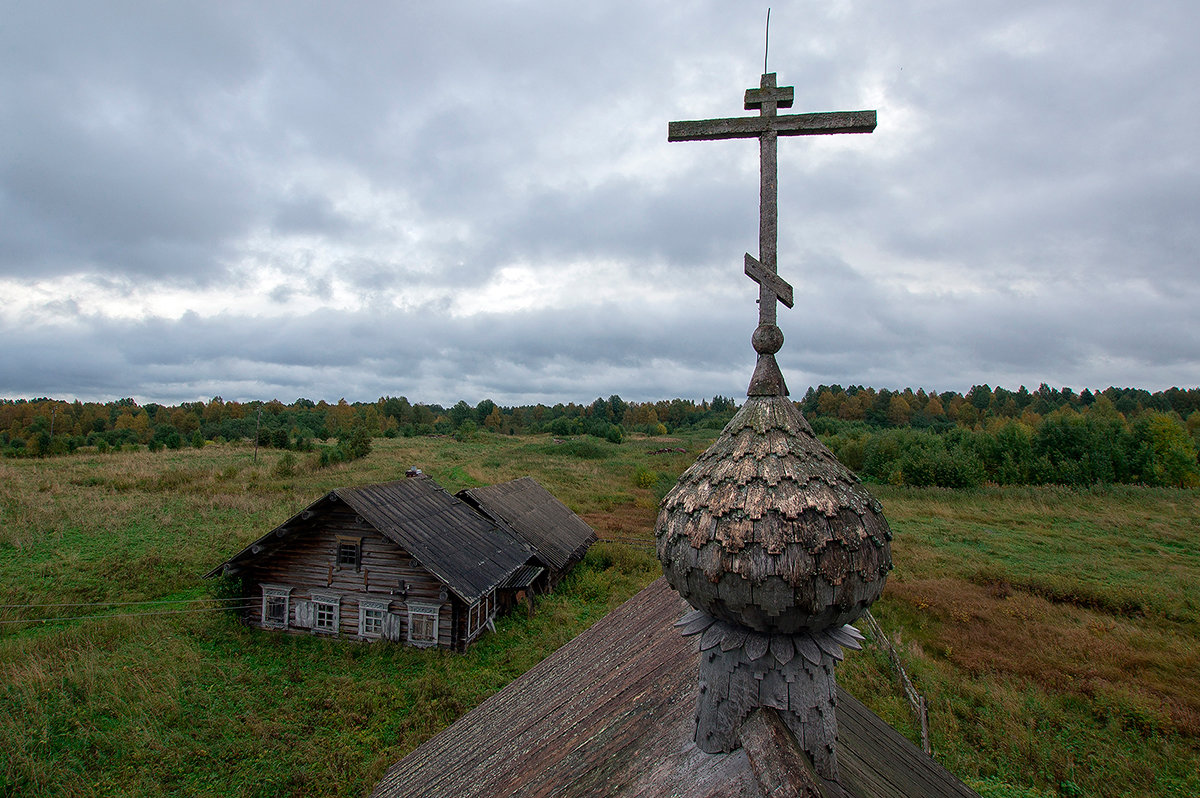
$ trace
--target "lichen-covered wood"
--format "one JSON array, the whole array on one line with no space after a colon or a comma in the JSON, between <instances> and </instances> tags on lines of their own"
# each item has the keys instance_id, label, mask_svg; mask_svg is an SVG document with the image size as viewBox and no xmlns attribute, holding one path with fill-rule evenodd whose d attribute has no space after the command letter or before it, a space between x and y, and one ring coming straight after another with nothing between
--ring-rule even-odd
<instances>
[{"instance_id":1,"label":"lichen-covered wood","mask_svg":"<svg viewBox=\"0 0 1200 798\"><path fill-rule=\"evenodd\" d=\"M753 713L741 732L742 748L729 754L704 754L694 744L699 635L684 637L672 626L686 609L677 594L660 579L388 769L372 794L377 798L582 798L617 795L644 798L783 798L800 775L802 753L789 732L764 741L755 728ZM979 798L954 776L839 687L837 694L838 729L837 760L842 793L821 785L825 798Z\"/></svg>"},{"instance_id":2,"label":"lichen-covered wood","mask_svg":"<svg viewBox=\"0 0 1200 798\"><path fill-rule=\"evenodd\" d=\"M881 593L890 564L890 531L878 502L817 438L797 408L785 396L752 396L724 429L716 442L684 473L662 503L656 527L656 549L667 579L692 605L717 617L762 632L791 633L853 622Z\"/></svg>"},{"instance_id":3,"label":"lichen-covered wood","mask_svg":"<svg viewBox=\"0 0 1200 798\"><path fill-rule=\"evenodd\" d=\"M837 780L836 747L837 737L835 664L843 658L842 646L860 650L862 635L851 625L789 635L756 633L739 624L725 623L696 609L676 624L685 636L700 635L700 679L695 740L699 748L708 753L729 753L741 745L741 727L757 708L774 708L793 735L796 741L810 757L815 771L824 779Z\"/></svg>"}]
</instances>

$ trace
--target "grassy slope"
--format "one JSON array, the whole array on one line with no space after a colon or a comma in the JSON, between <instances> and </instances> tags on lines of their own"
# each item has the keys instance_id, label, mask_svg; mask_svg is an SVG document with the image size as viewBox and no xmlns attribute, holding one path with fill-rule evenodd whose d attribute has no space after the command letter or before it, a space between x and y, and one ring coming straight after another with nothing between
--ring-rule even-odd
<instances>
[{"instance_id":1,"label":"grassy slope","mask_svg":"<svg viewBox=\"0 0 1200 798\"><path fill-rule=\"evenodd\" d=\"M934 746L940 759L984 794L1200 795L1199 561L1194 543L1200 524L1200 494L1130 489L1078 492L1038 489L927 491L876 488L896 533L896 571L874 613L900 647L917 686L929 697ZM557 595L542 602L535 618L511 617L465 656L264 633L243 628L223 613L92 619L34 626L0 625L0 795L362 795L390 763L570 638L655 576L657 563L636 548L602 545ZM210 446L201 451L84 455L49 461L0 461L0 604L188 598L208 590L199 575L330 488L398 477L411 464L423 468L449 490L532 474L596 527L602 537L648 540L657 502L652 489L634 487L634 471L643 466L673 479L705 445L704 439L554 445L547 437L481 437L468 443L437 439L379 441L367 460L284 478L273 474L279 452L264 452L254 467L249 448ZM898 728L916 734L883 655L870 651L847 659L839 679ZM689 447L687 454L649 454L666 445ZM0 620L31 616L23 611L0 608Z\"/></svg>"}]
</instances>

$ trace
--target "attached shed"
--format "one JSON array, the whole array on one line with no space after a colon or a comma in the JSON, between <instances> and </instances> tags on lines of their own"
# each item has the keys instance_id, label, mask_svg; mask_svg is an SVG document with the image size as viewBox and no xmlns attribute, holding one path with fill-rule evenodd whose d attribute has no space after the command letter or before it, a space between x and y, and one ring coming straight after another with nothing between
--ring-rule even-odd
<instances>
[{"instance_id":1,"label":"attached shed","mask_svg":"<svg viewBox=\"0 0 1200 798\"><path fill-rule=\"evenodd\" d=\"M399 481L333 490L211 571L208 577L224 574L239 578L251 601L247 621L258 627L370 640L383 639L418 646L463 650L491 625L497 611L497 591L526 573L534 553L504 528L448 492L427 476L419 473Z\"/></svg>"},{"instance_id":2,"label":"attached shed","mask_svg":"<svg viewBox=\"0 0 1200 798\"><path fill-rule=\"evenodd\" d=\"M504 525L520 540L532 548L538 563L547 570L546 578L550 587L557 583L567 571L582 559L591 545L598 540L595 531L569 508L532 478L524 477L509 482L460 491L457 495L498 524Z\"/></svg>"}]
</instances>

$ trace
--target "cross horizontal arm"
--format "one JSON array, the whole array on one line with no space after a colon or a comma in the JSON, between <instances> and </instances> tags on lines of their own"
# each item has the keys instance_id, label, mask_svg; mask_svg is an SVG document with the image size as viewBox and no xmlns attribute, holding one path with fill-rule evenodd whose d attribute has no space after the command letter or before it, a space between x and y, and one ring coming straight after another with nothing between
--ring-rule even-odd
<instances>
[{"instance_id":1,"label":"cross horizontal arm","mask_svg":"<svg viewBox=\"0 0 1200 798\"><path fill-rule=\"evenodd\" d=\"M744 104L745 110L760 110L765 102L775 102L777 108L789 108L793 106L794 100L794 87L770 87L746 90Z\"/></svg>"},{"instance_id":2,"label":"cross horizontal arm","mask_svg":"<svg viewBox=\"0 0 1200 798\"><path fill-rule=\"evenodd\" d=\"M742 138L755 138L770 130L774 130L781 136L835 134L842 133L870 133L876 128L876 111L827 112L773 116L739 117L721 119L669 122L668 141L712 140Z\"/></svg>"}]
</instances>

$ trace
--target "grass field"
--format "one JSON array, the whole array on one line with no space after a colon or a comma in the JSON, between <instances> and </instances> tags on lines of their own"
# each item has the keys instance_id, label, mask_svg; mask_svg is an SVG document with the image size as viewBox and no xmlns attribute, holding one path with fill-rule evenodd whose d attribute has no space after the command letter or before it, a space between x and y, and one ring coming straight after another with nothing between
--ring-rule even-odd
<instances>
[{"instance_id":1,"label":"grass field","mask_svg":"<svg viewBox=\"0 0 1200 798\"><path fill-rule=\"evenodd\" d=\"M658 496L709 442L705 437L630 439L619 446L589 438L557 444L545 436L480 436L466 443L444 438L378 440L368 458L327 469L279 469L280 453L224 444L182 451L79 454L58 460L0 460L0 638L0 795L364 795L392 762L585 628L660 573L648 549L626 543L650 540ZM875 612L929 703L935 756L985 796L1096 795L1200 795L1200 492L1129 488L1077 491L1053 489L918 490L876 486L895 533L895 571ZM212 594L201 574L331 488L397 478L410 466L421 467L450 491L532 474L614 543L601 544L533 617L512 616L464 656L249 630L224 611L132 614L197 609L197 604L48 607L28 606L198 599ZM914 739L917 730L884 654L871 650L847 658L839 681ZM51 616L83 616L73 621L16 622ZM684 447L685 453L652 454L665 447Z\"/></svg>"}]
</instances>

